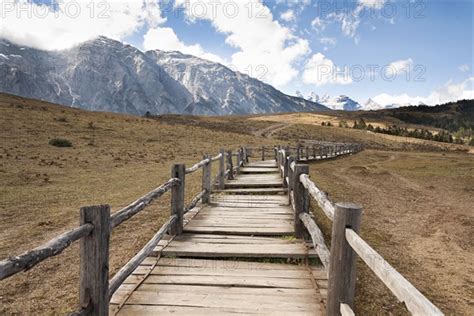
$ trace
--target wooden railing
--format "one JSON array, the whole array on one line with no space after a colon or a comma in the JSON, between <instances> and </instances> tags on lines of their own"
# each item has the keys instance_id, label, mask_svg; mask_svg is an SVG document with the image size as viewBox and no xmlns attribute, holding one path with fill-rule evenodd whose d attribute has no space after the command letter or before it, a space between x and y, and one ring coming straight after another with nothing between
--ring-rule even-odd
<instances>
[{"instance_id":1,"label":"wooden railing","mask_svg":"<svg viewBox=\"0 0 474 316\"><path fill-rule=\"evenodd\" d=\"M240 148L234 152L221 149L217 155L213 157L205 155L203 160L188 168L183 164L176 164L172 166L170 179L152 191L111 215L109 205L104 205L84 207L80 209L80 226L64 233L36 248L15 256L0 261L0 281L20 272L29 270L39 263L50 257L58 255L76 241L80 241L80 305L78 311L73 315L108 315L110 298L124 281L140 264L146 257L150 256L154 249L165 234L178 235L182 233L184 215L200 203L209 203L212 185L224 189L226 179L233 179L235 174L248 159L247 148ZM160 197L171 190L171 213L169 218L143 248L109 280L109 250L110 236L113 229L136 215L152 202ZM184 205L185 197L185 178L202 168L202 189L191 201L188 205ZM219 170L215 178L211 181L211 166L213 162L219 162Z\"/></svg>"},{"instance_id":2,"label":"wooden railing","mask_svg":"<svg viewBox=\"0 0 474 316\"><path fill-rule=\"evenodd\" d=\"M184 215L200 203L209 203L212 186L224 190L226 180L232 180L251 156L260 159L275 159L282 177L282 185L288 189L288 199L294 211L295 237L311 239L324 267L329 276L328 315L348 315L352 313L355 285L355 254L359 255L396 296L400 300L404 302L411 313L419 314L442 315L441 311L429 301L391 266L358 235L361 210L359 206L348 203L332 203L327 197L309 178L309 166L299 162L333 158L358 152L363 148L355 144L325 144L316 146L276 147L240 148L234 152L221 149L215 157L205 155L201 161L187 169L184 164L176 164L172 166L170 179L152 191L111 215L109 205L104 205L84 207L80 209L80 226L64 233L36 248L19 255L0 261L0 281L22 271L26 271L48 258L59 254L74 242L80 240L80 306L75 315L107 315L110 298L124 281L153 250L167 232L172 236L181 234L184 226ZM112 230L141 211L148 205L171 190L170 217L147 244L109 280L109 243ZM333 223L330 252L326 245L323 235L309 211L309 197L314 198L321 209ZM202 189L189 203L185 205L185 190L186 176L193 174L202 168ZM211 180L211 169L214 162L219 162L219 169L215 178Z\"/></svg>"},{"instance_id":3,"label":"wooden railing","mask_svg":"<svg viewBox=\"0 0 474 316\"><path fill-rule=\"evenodd\" d=\"M333 203L316 185L309 177L309 166L296 162L304 160L308 161L336 157L342 155L354 153L362 149L357 145L335 145L318 148L311 148L299 147L295 150L281 147L276 149L276 158L283 180L283 185L288 187L288 198L294 210L295 218L295 236L302 238L311 238L315 248L329 277L328 290L327 315L354 315L352 309L354 301L356 276L356 254L360 257L375 274L406 307L413 315L443 315L443 313L398 272L381 256L360 237L359 233L362 208L354 203ZM330 252L326 245L323 235L310 213L309 200L310 196L314 199L321 210L333 223L332 228ZM297 154L292 156L291 152Z\"/></svg>"}]
</instances>

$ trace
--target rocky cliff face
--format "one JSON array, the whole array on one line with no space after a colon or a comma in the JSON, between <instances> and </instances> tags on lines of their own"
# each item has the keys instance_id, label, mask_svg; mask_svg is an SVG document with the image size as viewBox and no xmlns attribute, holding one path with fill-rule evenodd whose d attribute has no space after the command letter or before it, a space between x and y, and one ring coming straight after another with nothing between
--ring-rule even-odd
<instances>
[{"instance_id":1,"label":"rocky cliff face","mask_svg":"<svg viewBox=\"0 0 474 316\"><path fill-rule=\"evenodd\" d=\"M133 47L104 37L100 37L65 51L44 51L20 46L0 39L0 91L22 96L95 111L106 111L142 115L147 112L154 114L178 113L213 115L271 113L279 112L327 110L323 105L300 98L291 97L260 81L232 70L222 65L177 52L152 51L144 53Z\"/></svg>"}]
</instances>

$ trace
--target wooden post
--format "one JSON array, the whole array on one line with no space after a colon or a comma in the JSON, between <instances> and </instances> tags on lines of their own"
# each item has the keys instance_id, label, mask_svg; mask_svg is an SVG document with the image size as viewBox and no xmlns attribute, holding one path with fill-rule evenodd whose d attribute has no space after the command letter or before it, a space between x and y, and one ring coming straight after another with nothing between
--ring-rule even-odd
<instances>
[{"instance_id":1,"label":"wooden post","mask_svg":"<svg viewBox=\"0 0 474 316\"><path fill-rule=\"evenodd\" d=\"M316 159L316 148L314 144L312 147L313 159Z\"/></svg>"},{"instance_id":2,"label":"wooden post","mask_svg":"<svg viewBox=\"0 0 474 316\"><path fill-rule=\"evenodd\" d=\"M265 146L262 146L262 161L266 160L265 159Z\"/></svg>"},{"instance_id":3,"label":"wooden post","mask_svg":"<svg viewBox=\"0 0 474 316\"><path fill-rule=\"evenodd\" d=\"M286 188L288 187L288 183L287 183L286 179L288 175L288 170L289 168L288 161L287 157L288 153L285 149L285 153L282 155L283 163L283 187Z\"/></svg>"},{"instance_id":4,"label":"wooden post","mask_svg":"<svg viewBox=\"0 0 474 316\"><path fill-rule=\"evenodd\" d=\"M301 147L302 146L298 145L296 154L296 161L299 161L301 157Z\"/></svg>"},{"instance_id":5,"label":"wooden post","mask_svg":"<svg viewBox=\"0 0 474 316\"><path fill-rule=\"evenodd\" d=\"M228 180L232 180L234 179L233 174L233 162L232 151L230 150L228 151L227 152L227 164L229 171L227 178Z\"/></svg>"},{"instance_id":6,"label":"wooden post","mask_svg":"<svg viewBox=\"0 0 474 316\"><path fill-rule=\"evenodd\" d=\"M224 149L220 149L219 153L220 151L221 156L219 160L219 189L222 190L225 188L225 170L226 172L225 163L225 156L226 154Z\"/></svg>"},{"instance_id":7,"label":"wooden post","mask_svg":"<svg viewBox=\"0 0 474 316\"><path fill-rule=\"evenodd\" d=\"M211 156L207 154L203 156L203 159L209 159L209 162L203 166L202 171L203 169L202 178L202 190L206 190L202 198L202 203L209 203L210 201L211 185Z\"/></svg>"},{"instance_id":8,"label":"wooden post","mask_svg":"<svg viewBox=\"0 0 474 316\"><path fill-rule=\"evenodd\" d=\"M288 200L291 206L292 201L291 200L291 193L293 188L292 183L293 185L293 171L290 166L295 160L296 159L292 156L290 156L289 155L287 165L288 163Z\"/></svg>"},{"instance_id":9,"label":"wooden post","mask_svg":"<svg viewBox=\"0 0 474 316\"><path fill-rule=\"evenodd\" d=\"M243 148L244 152L244 159L246 164L250 163L249 162L249 155L247 147L245 147Z\"/></svg>"},{"instance_id":10,"label":"wooden post","mask_svg":"<svg viewBox=\"0 0 474 316\"><path fill-rule=\"evenodd\" d=\"M307 190L301 182L300 179L300 175L305 174L309 174L309 166L297 164L295 167L295 171L293 175L294 179L293 187L295 208L294 215L294 222L295 238L304 238L308 236L307 232L304 225L299 217L300 213L308 213L309 207L309 195Z\"/></svg>"},{"instance_id":11,"label":"wooden post","mask_svg":"<svg viewBox=\"0 0 474 316\"><path fill-rule=\"evenodd\" d=\"M109 283L109 250L110 228L110 209L109 205L84 207L80 209L80 225L88 223L94 225L93 231L87 236L80 240L80 307L87 310L89 315L108 315L109 311L109 301L108 297Z\"/></svg>"},{"instance_id":12,"label":"wooden post","mask_svg":"<svg viewBox=\"0 0 474 316\"><path fill-rule=\"evenodd\" d=\"M236 164L236 173L238 174L240 173L240 169L241 165L242 157L241 149L238 149L237 153Z\"/></svg>"},{"instance_id":13,"label":"wooden post","mask_svg":"<svg viewBox=\"0 0 474 316\"><path fill-rule=\"evenodd\" d=\"M306 151L305 156L306 156L306 160L309 160L309 149L310 148L306 147Z\"/></svg>"},{"instance_id":14,"label":"wooden post","mask_svg":"<svg viewBox=\"0 0 474 316\"><path fill-rule=\"evenodd\" d=\"M171 188L171 215L177 215L177 220L171 225L170 230L170 235L180 235L183 230L184 201L185 187L185 164L176 164L172 166L171 177L181 180Z\"/></svg>"},{"instance_id":15,"label":"wooden post","mask_svg":"<svg viewBox=\"0 0 474 316\"><path fill-rule=\"evenodd\" d=\"M360 224L360 219L362 210L360 206L352 203L336 203L334 218L332 229L329 275L328 294L328 300L327 315L340 315L340 304L344 303L353 308L353 304L355 291L356 273L356 254L347 241L345 237L345 229L350 228L356 232L359 232Z\"/></svg>"}]
</instances>

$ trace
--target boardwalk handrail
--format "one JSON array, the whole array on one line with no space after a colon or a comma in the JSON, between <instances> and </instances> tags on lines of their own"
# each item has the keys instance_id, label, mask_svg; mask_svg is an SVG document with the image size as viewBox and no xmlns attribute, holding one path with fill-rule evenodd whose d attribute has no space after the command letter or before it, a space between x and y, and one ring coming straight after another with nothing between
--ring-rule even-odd
<instances>
[{"instance_id":1,"label":"boardwalk handrail","mask_svg":"<svg viewBox=\"0 0 474 316\"><path fill-rule=\"evenodd\" d=\"M185 168L185 173L188 174L194 173L196 171L208 164L212 160L209 158L205 158L207 159L204 159L194 165L193 166L186 169Z\"/></svg>"},{"instance_id":2,"label":"boardwalk handrail","mask_svg":"<svg viewBox=\"0 0 474 316\"><path fill-rule=\"evenodd\" d=\"M172 176L169 180L143 196L112 214L108 205L85 207L81 208L81 226L65 232L42 245L17 256L13 256L0 261L0 280L31 268L50 257L58 255L75 241L81 240L81 260L80 309L73 314L94 314L107 315L109 300L113 294L123 282L152 251L167 232L172 235L181 233L183 225L183 216L200 203L209 203L210 190L214 185L222 189L226 178L231 178L234 174L232 152L221 149L216 156L205 155L205 159L186 169L184 165L174 165L172 169ZM116 273L112 279L108 280L108 259L110 233L115 228L141 211L152 202L171 190L171 214L168 220L145 246ZM201 168L203 169L203 188L191 201L188 205L184 206L185 175L193 173ZM248 152L247 148L242 147L237 150L235 165L238 172L248 159ZM215 179L211 182L211 163L219 160L219 171Z\"/></svg>"},{"instance_id":3,"label":"boardwalk handrail","mask_svg":"<svg viewBox=\"0 0 474 316\"><path fill-rule=\"evenodd\" d=\"M185 208L184 213L186 213L190 211L192 209L196 207L196 206L203 197L206 192L206 190L203 190L197 194Z\"/></svg>"},{"instance_id":4,"label":"boardwalk handrail","mask_svg":"<svg viewBox=\"0 0 474 316\"><path fill-rule=\"evenodd\" d=\"M118 226L125 221L129 219L138 213L142 210L154 200L158 198L165 193L171 189L180 179L172 178L168 180L168 181L152 191L125 207L111 215L111 227L112 229Z\"/></svg>"},{"instance_id":5,"label":"boardwalk handrail","mask_svg":"<svg viewBox=\"0 0 474 316\"><path fill-rule=\"evenodd\" d=\"M311 196L314 198L318 205L328 218L332 221L334 220L334 216L335 208L334 204L328 199L326 194L317 187L314 182L312 182L307 174L300 175L300 180Z\"/></svg>"},{"instance_id":6,"label":"boardwalk handrail","mask_svg":"<svg viewBox=\"0 0 474 316\"><path fill-rule=\"evenodd\" d=\"M367 265L377 276L391 291L398 299L399 301L404 302L407 308L412 314L423 315L442 315L444 314L417 289L397 271L379 254L358 235L354 230L345 228L345 236L347 241L352 248Z\"/></svg>"},{"instance_id":7,"label":"boardwalk handrail","mask_svg":"<svg viewBox=\"0 0 474 316\"><path fill-rule=\"evenodd\" d=\"M0 261L0 281L19 272L28 270L49 257L55 256L59 254L74 242L90 234L95 227L91 224L85 224L71 230L65 232L42 245L16 256Z\"/></svg>"},{"instance_id":8,"label":"boardwalk handrail","mask_svg":"<svg viewBox=\"0 0 474 316\"><path fill-rule=\"evenodd\" d=\"M159 230L153 237L132 259L118 271L110 281L109 290L109 300L119 287L125 280L140 264L144 259L150 255L158 243L169 229L172 224L177 220L177 216L173 214L168 220Z\"/></svg>"},{"instance_id":9,"label":"boardwalk handrail","mask_svg":"<svg viewBox=\"0 0 474 316\"><path fill-rule=\"evenodd\" d=\"M288 183L288 196L295 213L295 237L305 235L300 231L303 226L311 237L314 247L320 258L329 276L328 303L327 311L328 315L354 315L351 308L353 304L355 287L355 254L359 255L366 264L399 300L405 303L408 310L413 314L422 315L443 315L443 313L360 237L359 233L361 208L355 204L347 203L332 203L324 192L319 189L314 182L309 179L308 167L294 162L303 160L299 147L296 153L298 157L292 157L287 150L277 150L277 156L276 160L282 170L283 183ZM330 252L325 243L323 235L314 219L309 213L309 196L313 197L324 214L333 222L331 244ZM334 146L330 148L321 149L318 155L314 154L313 159L318 160L324 157L330 158L343 154L350 154L361 150L360 146ZM311 156L307 153L307 162Z\"/></svg>"},{"instance_id":10,"label":"boardwalk handrail","mask_svg":"<svg viewBox=\"0 0 474 316\"><path fill-rule=\"evenodd\" d=\"M80 226L62 234L41 246L17 256L0 261L0 280L29 269L45 259L59 254L76 240L81 242L81 260L80 309L78 314L96 314L107 315L109 301L113 294L125 280L155 248L165 234L169 233L171 239L183 232L184 215L199 204L210 204L210 194L214 186L223 190L226 179L232 179L248 161L251 151L245 147L240 147L234 156L232 151L220 150L217 156L205 155L203 160L186 169L184 164L172 165L170 180L111 215L109 205L83 207L80 211ZM304 161L327 159L358 152L363 148L356 144L320 144L316 146L280 146L271 148L282 178L282 185L287 189L289 202L294 211L295 237L300 238L310 237L316 252L329 276L328 302L327 315L353 315L352 309L355 287L355 259L358 254L362 259L400 300L405 303L409 311L415 314L443 315L441 311L427 299L359 236L361 207L350 203L333 203L316 185L309 177L309 166L300 163ZM116 227L137 214L153 201L169 191L171 192L171 204L170 217L140 251L109 280L108 269L110 232ZM333 223L330 252L326 245L323 235L316 222L309 212L310 197L314 198L324 213ZM202 187L200 192L194 196L188 205L184 205L185 183L186 174L190 174L202 168ZM211 180L211 164L219 161L219 170L215 179ZM262 145L262 158L264 160L269 149Z\"/></svg>"}]
</instances>

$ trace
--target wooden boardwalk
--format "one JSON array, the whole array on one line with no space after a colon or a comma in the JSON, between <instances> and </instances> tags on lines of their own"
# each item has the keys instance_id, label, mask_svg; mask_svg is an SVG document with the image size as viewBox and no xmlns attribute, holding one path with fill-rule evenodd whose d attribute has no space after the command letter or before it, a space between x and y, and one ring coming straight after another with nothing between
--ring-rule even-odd
<instances>
[{"instance_id":1,"label":"wooden boardwalk","mask_svg":"<svg viewBox=\"0 0 474 316\"><path fill-rule=\"evenodd\" d=\"M110 314L130 315L157 314L220 314L295 314L316 315L325 314L325 301L327 293L327 275L321 265L311 266L308 259L317 257L312 245L291 237L294 233L294 214L284 190L275 160L248 163L233 180L226 181L224 190L214 191L210 203L199 206L187 213L183 234L162 240L154 250L153 255L145 259L142 263L126 280L112 297L110 304ZM280 263L300 259L300 265Z\"/></svg>"}]
</instances>

